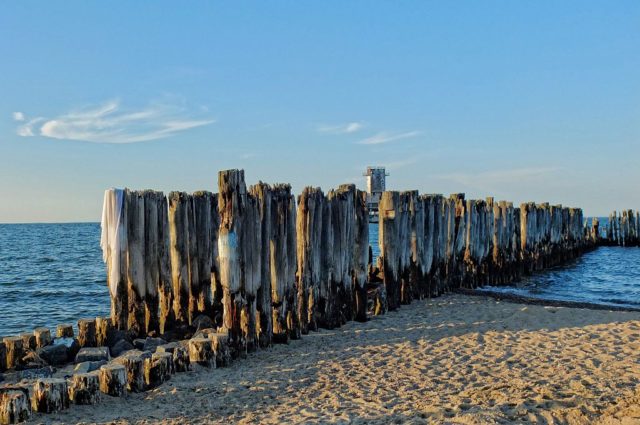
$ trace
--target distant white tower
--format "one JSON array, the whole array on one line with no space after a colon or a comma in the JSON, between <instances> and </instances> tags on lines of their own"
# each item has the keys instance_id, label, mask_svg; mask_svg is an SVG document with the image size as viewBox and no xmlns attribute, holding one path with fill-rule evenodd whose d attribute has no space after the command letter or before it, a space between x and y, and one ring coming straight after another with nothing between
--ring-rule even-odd
<instances>
[{"instance_id":1,"label":"distant white tower","mask_svg":"<svg viewBox=\"0 0 640 425\"><path fill-rule=\"evenodd\" d=\"M386 191L386 176L390 175L386 172L385 167L379 166L369 166L363 175L367 177L367 205L369 210L370 220L372 222L378 222L378 208L382 192Z\"/></svg>"}]
</instances>

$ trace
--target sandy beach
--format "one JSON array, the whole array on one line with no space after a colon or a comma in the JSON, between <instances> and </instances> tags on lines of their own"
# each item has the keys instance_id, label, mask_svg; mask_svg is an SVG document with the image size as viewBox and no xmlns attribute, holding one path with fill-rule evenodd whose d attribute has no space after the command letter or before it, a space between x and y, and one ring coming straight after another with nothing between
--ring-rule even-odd
<instances>
[{"instance_id":1,"label":"sandy beach","mask_svg":"<svg viewBox=\"0 0 640 425\"><path fill-rule=\"evenodd\" d=\"M365 323L350 323L340 329L313 333L298 341L254 353L226 368L210 370L202 369L174 376L171 381L148 393L130 395L125 399L106 398L97 406L76 406L58 415L36 415L31 421L49 423L160 423L173 424L228 423L505 423L600 423L615 424L640 423L640 313L603 311L518 304L481 297L450 295L436 299L419 301Z\"/></svg>"}]
</instances>

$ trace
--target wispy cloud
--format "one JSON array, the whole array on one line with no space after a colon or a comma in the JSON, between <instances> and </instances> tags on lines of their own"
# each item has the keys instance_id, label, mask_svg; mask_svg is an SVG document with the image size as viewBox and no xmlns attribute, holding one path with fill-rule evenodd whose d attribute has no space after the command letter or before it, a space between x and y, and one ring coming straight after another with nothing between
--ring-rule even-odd
<instances>
[{"instance_id":1,"label":"wispy cloud","mask_svg":"<svg viewBox=\"0 0 640 425\"><path fill-rule=\"evenodd\" d=\"M422 133L419 131L408 131L410 132L396 133L380 132L368 138L356 142L357 144L368 145L376 145L388 143L415 137Z\"/></svg>"},{"instance_id":2,"label":"wispy cloud","mask_svg":"<svg viewBox=\"0 0 640 425\"><path fill-rule=\"evenodd\" d=\"M20 122L25 121L26 117L25 117L24 113L20 112L13 112L12 116L13 116L14 121L16 121Z\"/></svg>"},{"instance_id":3,"label":"wispy cloud","mask_svg":"<svg viewBox=\"0 0 640 425\"><path fill-rule=\"evenodd\" d=\"M339 134L349 134L354 133L364 128L364 124L359 122L349 122L349 123L337 125L323 125L318 127L317 131L322 133Z\"/></svg>"},{"instance_id":4,"label":"wispy cloud","mask_svg":"<svg viewBox=\"0 0 640 425\"><path fill-rule=\"evenodd\" d=\"M82 141L98 143L132 143L148 141L166 138L190 129L207 125L213 123L215 119L195 119L188 117L184 109L162 104L153 104L145 108L136 110L123 108L116 99L103 104L70 112L51 119L47 118L38 118L30 120L17 128L17 134L24 137L39 135L50 138L57 139ZM27 118L22 114L23 122Z\"/></svg>"}]
</instances>

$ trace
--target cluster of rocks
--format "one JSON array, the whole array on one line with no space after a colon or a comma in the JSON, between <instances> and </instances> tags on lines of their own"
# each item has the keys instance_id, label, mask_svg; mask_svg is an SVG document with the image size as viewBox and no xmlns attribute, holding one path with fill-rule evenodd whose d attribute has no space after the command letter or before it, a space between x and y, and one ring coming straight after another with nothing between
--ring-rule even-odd
<instances>
[{"instance_id":1,"label":"cluster of rocks","mask_svg":"<svg viewBox=\"0 0 640 425\"><path fill-rule=\"evenodd\" d=\"M18 423L29 419L33 413L51 413L69 408L71 404L86 405L98 403L103 396L122 397L128 392L143 392L161 385L175 373L189 371L195 364L210 368L226 366L231 362L228 334L206 326L212 323L206 319L197 321L201 329L187 328L180 334L162 335L168 339L157 337L133 338L131 334L114 329L110 318L99 318L79 321L77 338L71 325L58 325L55 338L47 328L38 328L32 333L4 338L0 344L0 425ZM169 342L173 337L180 339Z\"/></svg>"}]
</instances>

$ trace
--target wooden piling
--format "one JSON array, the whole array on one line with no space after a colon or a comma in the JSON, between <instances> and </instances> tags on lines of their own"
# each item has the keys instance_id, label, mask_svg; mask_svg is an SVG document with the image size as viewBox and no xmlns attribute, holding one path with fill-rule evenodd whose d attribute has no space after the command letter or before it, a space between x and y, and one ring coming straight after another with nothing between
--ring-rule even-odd
<instances>
[{"instance_id":1,"label":"wooden piling","mask_svg":"<svg viewBox=\"0 0 640 425\"><path fill-rule=\"evenodd\" d=\"M17 389L8 389L6 390L0 389L0 424L2 425L15 424L26 421L31 418L31 409L28 392Z\"/></svg>"},{"instance_id":2,"label":"wooden piling","mask_svg":"<svg viewBox=\"0 0 640 425\"><path fill-rule=\"evenodd\" d=\"M31 398L32 410L41 413L49 413L58 412L63 410L69 408L69 398L67 382L63 379L51 378L39 379L34 382Z\"/></svg>"},{"instance_id":3,"label":"wooden piling","mask_svg":"<svg viewBox=\"0 0 640 425\"><path fill-rule=\"evenodd\" d=\"M317 330L316 309L317 292L321 274L322 211L324 196L320 188L305 187L298 200L298 207L296 219L297 254L297 272L296 279L298 288L298 316L302 333L307 333L309 329Z\"/></svg>"},{"instance_id":4,"label":"wooden piling","mask_svg":"<svg viewBox=\"0 0 640 425\"><path fill-rule=\"evenodd\" d=\"M75 374L70 378L68 385L69 402L79 405L90 405L97 404L100 400L99 371L93 371L95 372Z\"/></svg>"},{"instance_id":5,"label":"wooden piling","mask_svg":"<svg viewBox=\"0 0 640 425\"><path fill-rule=\"evenodd\" d=\"M232 345L236 355L244 355L246 351L246 336L243 332L241 314L247 302L241 294L242 284L242 248L241 244L242 226L242 219L246 206L247 196L243 170L226 170L218 173L219 187L218 208L220 216L220 225L218 237L218 249L221 283L223 290L223 327L229 332Z\"/></svg>"},{"instance_id":6,"label":"wooden piling","mask_svg":"<svg viewBox=\"0 0 640 425\"><path fill-rule=\"evenodd\" d=\"M188 194L181 192L170 192L168 198L168 218L170 238L170 260L172 275L173 317L175 321L184 324L189 324L189 295L190 291L189 270L189 228L188 219L189 221L189 207L190 199Z\"/></svg>"},{"instance_id":7,"label":"wooden piling","mask_svg":"<svg viewBox=\"0 0 640 425\"><path fill-rule=\"evenodd\" d=\"M100 391L105 394L115 397L121 397L125 395L127 383L127 375L125 366L117 363L111 363L102 366L99 371L99 379Z\"/></svg>"},{"instance_id":8,"label":"wooden piling","mask_svg":"<svg viewBox=\"0 0 640 425\"><path fill-rule=\"evenodd\" d=\"M24 350L23 341L21 337L17 336L10 336L3 339L4 344L6 348L6 369L11 369L19 366L25 351Z\"/></svg>"},{"instance_id":9,"label":"wooden piling","mask_svg":"<svg viewBox=\"0 0 640 425\"><path fill-rule=\"evenodd\" d=\"M272 195L270 186L260 181L258 184L251 186L249 192L256 200L260 224L260 274L259 278L260 284L256 293L256 335L259 345L264 348L268 347L272 344L273 328L271 277L271 248L272 216L271 212L272 206Z\"/></svg>"},{"instance_id":10,"label":"wooden piling","mask_svg":"<svg viewBox=\"0 0 640 425\"><path fill-rule=\"evenodd\" d=\"M174 326L176 318L173 306L174 301L173 288L173 272L171 259L172 255L172 250L171 235L169 217L169 204L166 197L158 195L156 198L156 206L158 214L158 254L157 258L158 262L158 310L159 332L163 334L172 327Z\"/></svg>"},{"instance_id":11,"label":"wooden piling","mask_svg":"<svg viewBox=\"0 0 640 425\"><path fill-rule=\"evenodd\" d=\"M365 191L356 190L354 198L354 210L355 216L353 254L352 270L354 299L353 309L354 319L357 321L363 322L367 320L367 292L369 261L369 214L367 206L367 195ZM317 244L314 249L319 249L320 233L318 230L317 234ZM314 257L319 260L319 255L315 254Z\"/></svg>"},{"instance_id":12,"label":"wooden piling","mask_svg":"<svg viewBox=\"0 0 640 425\"><path fill-rule=\"evenodd\" d=\"M97 338L96 319L82 319L78 321L78 342L81 348L84 347L97 347Z\"/></svg>"},{"instance_id":13,"label":"wooden piling","mask_svg":"<svg viewBox=\"0 0 640 425\"><path fill-rule=\"evenodd\" d=\"M137 191L129 191L126 201L127 205L127 253L128 257L127 278L127 285L128 307L127 329L137 336L142 336L145 332L145 297L146 293L145 270L145 216L144 197L142 193Z\"/></svg>"},{"instance_id":14,"label":"wooden piling","mask_svg":"<svg viewBox=\"0 0 640 425\"><path fill-rule=\"evenodd\" d=\"M383 264L383 281L386 290L388 307L389 310L394 310L398 308L400 304L400 277L399 273L401 250L398 230L400 217L399 216L399 193L394 191L387 191L382 194L379 206L379 242L380 254Z\"/></svg>"},{"instance_id":15,"label":"wooden piling","mask_svg":"<svg viewBox=\"0 0 640 425\"><path fill-rule=\"evenodd\" d=\"M160 245L164 242L160 239L160 221L162 217L162 213L158 210L159 204L159 199L165 196L160 192L148 190L142 192L144 206L144 221L145 225L144 232L144 271L145 293L143 302L144 308L144 329L143 334L148 335L152 333L158 333L160 330L159 307L159 289L161 284L160 277L160 255L161 249Z\"/></svg>"},{"instance_id":16,"label":"wooden piling","mask_svg":"<svg viewBox=\"0 0 640 425\"><path fill-rule=\"evenodd\" d=\"M34 334L36 341L36 347L41 348L48 345L52 343L51 333L49 329L42 327L34 329Z\"/></svg>"}]
</instances>

